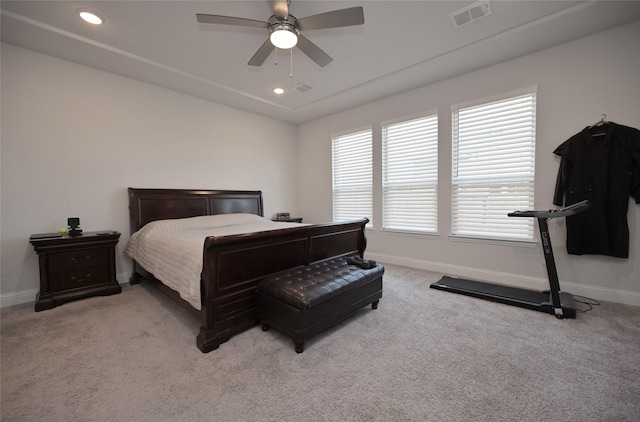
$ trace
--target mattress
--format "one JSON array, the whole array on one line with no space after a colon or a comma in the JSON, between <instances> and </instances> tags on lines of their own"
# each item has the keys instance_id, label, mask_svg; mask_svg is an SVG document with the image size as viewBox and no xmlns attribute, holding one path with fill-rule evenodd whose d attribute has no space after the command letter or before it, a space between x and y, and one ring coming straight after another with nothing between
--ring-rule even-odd
<instances>
[{"instance_id":1,"label":"mattress","mask_svg":"<svg viewBox=\"0 0 640 422\"><path fill-rule=\"evenodd\" d=\"M197 309L201 310L200 279L202 270L204 241L208 237L219 237L240 234L245 234L300 226L307 224L283 222L275 222L258 215L239 213L154 221L147 224L131 236L124 252L164 284L179 293L180 297Z\"/></svg>"}]
</instances>

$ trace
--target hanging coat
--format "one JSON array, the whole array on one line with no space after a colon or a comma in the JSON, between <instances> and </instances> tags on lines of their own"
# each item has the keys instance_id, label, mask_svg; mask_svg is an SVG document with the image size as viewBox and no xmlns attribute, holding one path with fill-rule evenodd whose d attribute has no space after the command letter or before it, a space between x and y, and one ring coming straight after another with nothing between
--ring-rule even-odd
<instances>
[{"instance_id":1,"label":"hanging coat","mask_svg":"<svg viewBox=\"0 0 640 422\"><path fill-rule=\"evenodd\" d=\"M611 122L603 125L584 129L560 145L553 153L561 157L553 203L560 206L567 206L586 199L592 203L590 208L580 213L566 218L567 240L567 250L569 254L598 254L624 258L629 256L629 231L627 223L627 215L630 194L640 204L640 130Z\"/></svg>"}]
</instances>

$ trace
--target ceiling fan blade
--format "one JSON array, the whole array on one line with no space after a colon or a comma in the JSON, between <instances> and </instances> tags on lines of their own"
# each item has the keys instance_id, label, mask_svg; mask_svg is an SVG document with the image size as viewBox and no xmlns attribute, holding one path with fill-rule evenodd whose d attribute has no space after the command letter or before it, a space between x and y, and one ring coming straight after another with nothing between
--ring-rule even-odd
<instances>
[{"instance_id":1,"label":"ceiling fan blade","mask_svg":"<svg viewBox=\"0 0 640 422\"><path fill-rule=\"evenodd\" d=\"M364 16L363 7L360 6L332 11L303 18L298 19L297 23L300 30L303 31L317 29L331 28L349 26L360 25L364 24Z\"/></svg>"},{"instance_id":2,"label":"ceiling fan blade","mask_svg":"<svg viewBox=\"0 0 640 422\"><path fill-rule=\"evenodd\" d=\"M269 38L263 43L263 44L256 52L250 60L249 59L248 65L253 66L261 66L269 56L275 47L274 47Z\"/></svg>"},{"instance_id":3,"label":"ceiling fan blade","mask_svg":"<svg viewBox=\"0 0 640 422\"><path fill-rule=\"evenodd\" d=\"M268 28L269 24L266 22L250 19L217 15L203 14L196 14L197 20L199 23L214 24L218 24L240 26L262 28Z\"/></svg>"},{"instance_id":4,"label":"ceiling fan blade","mask_svg":"<svg viewBox=\"0 0 640 422\"><path fill-rule=\"evenodd\" d=\"M289 2L288 0L270 0L269 3L274 15L280 20L284 20L289 14L288 8Z\"/></svg>"},{"instance_id":5,"label":"ceiling fan blade","mask_svg":"<svg viewBox=\"0 0 640 422\"><path fill-rule=\"evenodd\" d=\"M331 57L321 49L305 37L299 34L298 39L297 47L305 54L320 66L324 67L333 61Z\"/></svg>"}]
</instances>

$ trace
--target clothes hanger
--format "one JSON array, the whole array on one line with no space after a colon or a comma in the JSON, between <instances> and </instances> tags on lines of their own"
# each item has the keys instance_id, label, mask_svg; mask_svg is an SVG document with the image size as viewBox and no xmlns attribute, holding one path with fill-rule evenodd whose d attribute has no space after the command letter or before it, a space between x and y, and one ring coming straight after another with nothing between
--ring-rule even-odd
<instances>
[{"instance_id":1,"label":"clothes hanger","mask_svg":"<svg viewBox=\"0 0 640 422\"><path fill-rule=\"evenodd\" d=\"M609 121L606 120L607 115L606 114L602 114L600 120L594 124L590 126L589 125L589 129L607 124L609 124Z\"/></svg>"},{"instance_id":2,"label":"clothes hanger","mask_svg":"<svg viewBox=\"0 0 640 422\"><path fill-rule=\"evenodd\" d=\"M610 122L606 120L607 115L606 114L602 114L600 120L594 124L590 126L589 125L589 129L598 128L604 125L608 125L609 123ZM603 132L598 132L592 133L592 136L602 136L606 135L606 131L601 131Z\"/></svg>"}]
</instances>

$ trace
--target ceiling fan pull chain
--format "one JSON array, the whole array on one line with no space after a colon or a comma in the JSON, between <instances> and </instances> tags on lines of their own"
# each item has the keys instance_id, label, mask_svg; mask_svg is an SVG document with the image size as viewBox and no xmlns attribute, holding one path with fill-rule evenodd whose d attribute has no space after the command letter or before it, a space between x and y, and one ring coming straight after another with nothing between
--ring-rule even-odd
<instances>
[{"instance_id":1,"label":"ceiling fan pull chain","mask_svg":"<svg viewBox=\"0 0 640 422\"><path fill-rule=\"evenodd\" d=\"M278 48L275 48L275 64L277 67L278 63Z\"/></svg>"},{"instance_id":2,"label":"ceiling fan pull chain","mask_svg":"<svg viewBox=\"0 0 640 422\"><path fill-rule=\"evenodd\" d=\"M290 67L291 68L290 73L290 77L293 78L293 48L291 48L290 51L291 62Z\"/></svg>"}]
</instances>

